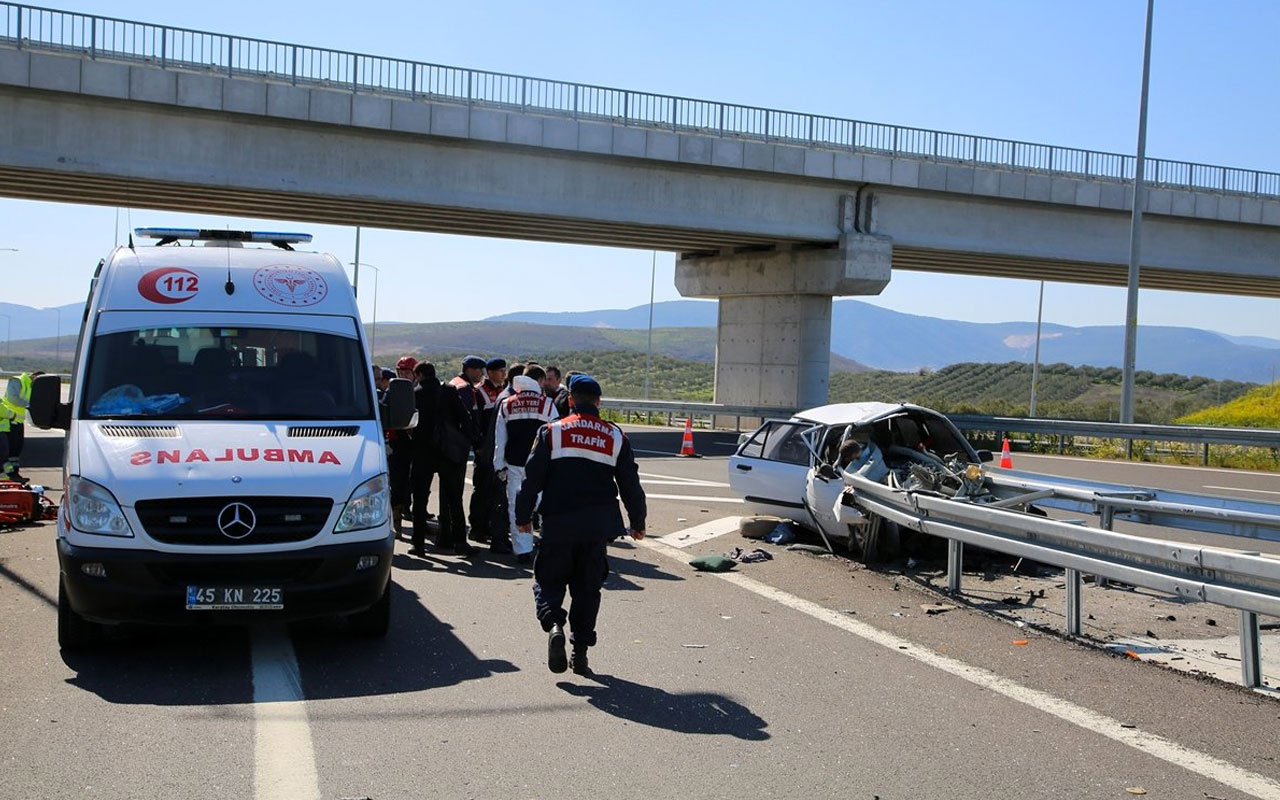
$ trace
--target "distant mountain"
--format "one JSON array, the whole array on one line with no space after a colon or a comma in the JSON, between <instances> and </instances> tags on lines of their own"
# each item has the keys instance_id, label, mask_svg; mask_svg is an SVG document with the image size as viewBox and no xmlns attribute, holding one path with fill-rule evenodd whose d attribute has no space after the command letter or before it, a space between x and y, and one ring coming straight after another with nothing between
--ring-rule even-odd
<instances>
[{"instance_id":1,"label":"distant mountain","mask_svg":"<svg viewBox=\"0 0 1280 800\"><path fill-rule=\"evenodd\" d=\"M6 333L15 341L25 339L36 339L56 336L59 329L59 314L61 318L61 332L65 334L77 332L85 303L79 302L57 307L37 308L10 303L0 302L0 326L8 324L9 329ZM4 327L0 327L0 337L6 332Z\"/></svg>"},{"instance_id":2,"label":"distant mountain","mask_svg":"<svg viewBox=\"0 0 1280 800\"><path fill-rule=\"evenodd\" d=\"M521 322L549 325L628 329L647 329L649 322L649 305L645 304L627 309L613 309L579 312L518 312L491 317L486 321ZM683 327L714 327L717 323L718 303L714 301L700 300L681 300L654 303L654 328Z\"/></svg>"},{"instance_id":3,"label":"distant mountain","mask_svg":"<svg viewBox=\"0 0 1280 800\"><path fill-rule=\"evenodd\" d=\"M1032 361L1036 330L1033 322L972 323L902 313L850 298L833 302L831 349L837 354L873 368L900 371L943 367L954 363ZM1260 383L1271 382L1280 370L1280 340L1258 337L1232 337L1201 329L1164 326L1141 326L1138 339L1138 369L1161 373L1175 373ZM1124 331L1122 326L1076 327L1048 324L1041 327L1041 362L1105 367L1122 365ZM628 309L550 314L535 312L503 315L503 319L529 322L562 319L599 328L632 330L648 326L648 305ZM715 326L717 317L717 305L709 301L672 301L654 304L655 325L661 319L668 326Z\"/></svg>"}]
</instances>

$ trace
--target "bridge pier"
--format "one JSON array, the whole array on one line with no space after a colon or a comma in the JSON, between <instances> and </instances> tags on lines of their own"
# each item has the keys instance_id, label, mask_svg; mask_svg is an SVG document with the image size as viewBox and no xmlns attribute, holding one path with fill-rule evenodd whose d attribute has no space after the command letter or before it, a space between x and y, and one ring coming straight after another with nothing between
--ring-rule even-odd
<instances>
[{"instance_id":1,"label":"bridge pier","mask_svg":"<svg viewBox=\"0 0 1280 800\"><path fill-rule=\"evenodd\" d=\"M715 387L715 402L746 405L772 405L797 408L818 406L827 402L829 378L832 301L833 296L879 294L890 280L892 242L884 237L846 232L834 247L738 251L706 256L683 254L676 264L676 287L686 297L716 297L719 301Z\"/></svg>"}]
</instances>

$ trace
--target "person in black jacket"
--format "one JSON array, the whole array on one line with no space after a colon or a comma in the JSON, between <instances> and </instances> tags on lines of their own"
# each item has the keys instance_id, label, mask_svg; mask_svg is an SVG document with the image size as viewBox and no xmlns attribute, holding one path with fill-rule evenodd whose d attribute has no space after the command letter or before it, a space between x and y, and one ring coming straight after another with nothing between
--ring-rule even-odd
<instances>
[{"instance_id":1,"label":"person in black jacket","mask_svg":"<svg viewBox=\"0 0 1280 800\"><path fill-rule=\"evenodd\" d=\"M441 458L435 438L435 430L438 423L437 407L442 387L432 363L423 361L417 364L413 370L417 384L414 391L418 417L412 438L412 545L411 553L423 554L427 524L431 517L427 510L431 484Z\"/></svg>"},{"instance_id":2,"label":"person in black jacket","mask_svg":"<svg viewBox=\"0 0 1280 800\"><path fill-rule=\"evenodd\" d=\"M574 413L539 429L516 502L516 522L519 532L532 533L531 518L536 504L542 513L542 542L534 563L535 613L543 630L548 633L548 667L557 674L571 667L576 674L590 675L586 650L597 643L596 625L602 584L608 573L607 543L625 532L617 501L620 494L630 522L629 533L636 541L644 538L646 500L630 444L619 426L599 418L600 385L590 376L578 374L569 381ZM573 660L566 659L564 623L572 628ZM566 589L573 595L568 615L562 607Z\"/></svg>"},{"instance_id":3,"label":"person in black jacket","mask_svg":"<svg viewBox=\"0 0 1280 800\"><path fill-rule=\"evenodd\" d=\"M469 446L475 441L477 433L476 413L484 408L474 384L483 370L485 360L469 355L463 362L463 371L439 391L436 411L438 424L434 438L441 454L438 464L440 503L440 529L436 545L441 548L450 548L457 555L471 555L474 551L467 541L463 502L466 465ZM461 450L451 445L450 441L463 443Z\"/></svg>"}]
</instances>

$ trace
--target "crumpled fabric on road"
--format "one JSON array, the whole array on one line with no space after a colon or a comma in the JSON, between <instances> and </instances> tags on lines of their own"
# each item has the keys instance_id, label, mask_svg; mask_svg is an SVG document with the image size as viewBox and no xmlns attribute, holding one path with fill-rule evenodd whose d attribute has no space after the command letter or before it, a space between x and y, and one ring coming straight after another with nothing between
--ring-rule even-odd
<instances>
[{"instance_id":1,"label":"crumpled fabric on road","mask_svg":"<svg viewBox=\"0 0 1280 800\"><path fill-rule=\"evenodd\" d=\"M756 548L749 551L745 551L740 547L736 547L723 555L725 557L741 563L753 563L772 560L772 554L760 548Z\"/></svg>"}]
</instances>

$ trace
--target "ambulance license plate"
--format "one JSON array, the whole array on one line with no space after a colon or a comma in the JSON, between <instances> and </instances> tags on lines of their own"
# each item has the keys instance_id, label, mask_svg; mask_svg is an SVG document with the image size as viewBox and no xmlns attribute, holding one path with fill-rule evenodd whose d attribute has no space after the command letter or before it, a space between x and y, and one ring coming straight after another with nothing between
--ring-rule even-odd
<instances>
[{"instance_id":1,"label":"ambulance license plate","mask_svg":"<svg viewBox=\"0 0 1280 800\"><path fill-rule=\"evenodd\" d=\"M189 585L187 589L186 610L283 610L283 593L279 587L244 586L203 586Z\"/></svg>"}]
</instances>

